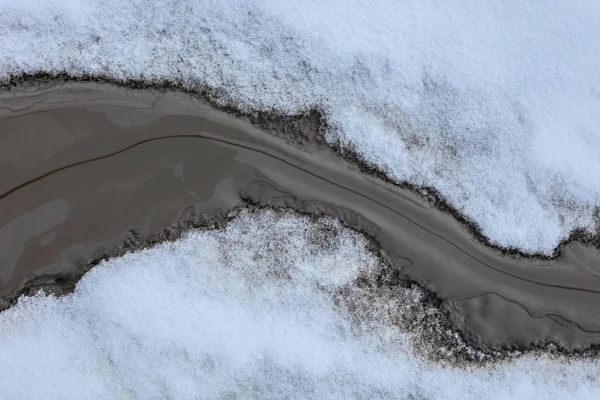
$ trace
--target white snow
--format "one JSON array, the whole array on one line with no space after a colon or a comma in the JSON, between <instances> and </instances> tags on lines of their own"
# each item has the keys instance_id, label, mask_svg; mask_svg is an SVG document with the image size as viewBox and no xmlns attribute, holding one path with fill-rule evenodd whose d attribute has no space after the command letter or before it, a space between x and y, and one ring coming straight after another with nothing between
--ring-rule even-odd
<instances>
[{"instance_id":1,"label":"white snow","mask_svg":"<svg viewBox=\"0 0 600 400\"><path fill-rule=\"evenodd\" d=\"M380 264L367 249L364 238L328 218L315 222L294 214L263 211L252 214L245 211L222 231L192 232L183 239L102 263L83 277L73 294L61 298L38 296L21 298L16 306L0 314L0 399L80 399L307 398L532 399L597 399L600 392L599 362L574 361L569 363L544 358L526 357L488 369L459 369L426 362L411 352L409 334L391 323L406 303L416 298L414 291L404 288L390 296L376 290L362 290L351 284L359 274L371 274ZM342 304L355 304L353 313Z\"/></svg>"},{"instance_id":2,"label":"white snow","mask_svg":"<svg viewBox=\"0 0 600 400\"><path fill-rule=\"evenodd\" d=\"M183 1L179 0L44 0L0 0L0 80L21 73L67 71L73 75L91 74L121 80L129 78L179 82L191 87L206 85L223 91L223 99L243 107L274 108L293 113L319 104L327 113L332 126L327 140L355 146L364 159L383 168L391 178L435 187L450 203L480 226L483 234L498 245L519 248L527 252L549 253L576 226L594 232L593 208L600 204L600 9L598 0L497 0L493 1L437 0L372 1L274 0Z\"/></svg>"},{"instance_id":3,"label":"white snow","mask_svg":"<svg viewBox=\"0 0 600 400\"><path fill-rule=\"evenodd\" d=\"M221 100L246 108L278 109L291 114L317 105L327 113L331 128L326 139L356 149L365 160L381 167L390 177L436 188L448 201L479 225L485 235L495 244L548 254L574 227L596 229L591 212L600 202L600 3L595 0L400 1L246 0L210 1L158 0L0 0L0 81L22 73L66 71L75 76L87 74L121 80L174 81L192 88L205 85L220 90ZM0 398L177 398L342 398L363 397L493 399L516 398L536 399L599 398L598 363L527 357L489 369L464 370L427 363L412 353L410 335L391 324L390 310L399 312L415 293L366 294L350 284L359 273L377 267L377 261L366 251L363 239L330 221L321 222L340 231L324 249L311 240L325 234L305 218L266 212L257 216L244 215L222 232L194 232L182 240L104 263L82 278L75 293L60 299L41 296L22 299L18 305L0 315ZM351 313L335 305L336 291L343 287L360 312Z\"/></svg>"}]
</instances>

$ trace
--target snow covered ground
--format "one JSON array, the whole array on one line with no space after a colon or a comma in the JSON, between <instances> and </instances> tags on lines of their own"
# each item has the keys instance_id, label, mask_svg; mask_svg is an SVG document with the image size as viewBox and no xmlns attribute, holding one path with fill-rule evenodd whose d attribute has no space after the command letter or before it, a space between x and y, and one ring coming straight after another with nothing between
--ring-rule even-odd
<instances>
[{"instance_id":1,"label":"snow covered ground","mask_svg":"<svg viewBox=\"0 0 600 400\"><path fill-rule=\"evenodd\" d=\"M194 232L181 240L105 262L84 276L73 294L59 299L41 296L22 299L18 305L0 314L0 399L92 399L293 398L532 399L596 399L600 388L597 362L576 361L567 364L544 358L528 357L487 369L460 369L426 362L411 352L409 334L391 323L417 295L407 288L388 296L375 290L363 290L352 284L359 274L371 274L380 263L367 249L365 239L328 218L315 222L291 213L278 214L269 210L253 214L245 212L221 231Z\"/></svg>"},{"instance_id":2,"label":"snow covered ground","mask_svg":"<svg viewBox=\"0 0 600 400\"><path fill-rule=\"evenodd\" d=\"M89 74L123 80L130 78L158 81L176 81L192 87L206 85L223 91L223 99L243 107L272 108L292 112L318 105L326 111L332 127L327 139L354 147L365 160L381 167L394 179L435 187L452 205L479 225L484 235L497 245L520 248L524 251L549 253L575 226L594 231L593 208L600 204L600 75L597 68L600 57L600 3L594 0L572 2L555 0L438 1L432 0L377 1L267 0L192 1L166 0L46 0L0 0L0 80L23 73L66 71L73 75Z\"/></svg>"},{"instance_id":3,"label":"snow covered ground","mask_svg":"<svg viewBox=\"0 0 600 400\"><path fill-rule=\"evenodd\" d=\"M326 112L331 128L326 139L356 151L396 180L435 187L452 205L475 222L494 244L548 254L574 227L596 230L592 212L600 202L600 31L600 4L595 0L400 1L246 0L210 1L162 0L0 0L0 80L25 73L66 71L75 76L87 74L119 80L171 81L191 88L205 86L220 90L221 100L245 108L275 109L291 113L317 106ZM364 239L330 221L321 221L342 233L332 237L304 217L267 213L242 216L223 231L195 233L180 241L116 259L95 268L83 278L74 294L60 299L42 296L27 298L0 316L0 398L192 398L199 392L205 399L238 395L248 398L325 398L376 397L449 399L566 398L599 398L599 363L526 357L488 369L466 370L427 363L411 353L410 334L392 325L387 311L400 308L412 297L369 297L349 283L361 272L377 267L377 261L366 251ZM351 313L335 304L340 288L346 288L347 295L364 313ZM314 237L330 237L326 249L315 245Z\"/></svg>"}]
</instances>

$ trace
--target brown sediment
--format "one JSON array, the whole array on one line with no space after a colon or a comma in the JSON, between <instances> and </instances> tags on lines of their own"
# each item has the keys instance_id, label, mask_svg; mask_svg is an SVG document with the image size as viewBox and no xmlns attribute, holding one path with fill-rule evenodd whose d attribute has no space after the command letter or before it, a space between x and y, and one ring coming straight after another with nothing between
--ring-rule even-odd
<instances>
[{"instance_id":1,"label":"brown sediment","mask_svg":"<svg viewBox=\"0 0 600 400\"><path fill-rule=\"evenodd\" d=\"M550 254L525 252L521 248L499 246L483 234L477 223L456 209L436 188L427 186L418 186L406 181L397 181L389 177L384 169L367 161L351 146L325 142L325 134L330 128L327 121L327 116L320 104L315 104L294 115L285 114L275 109L258 110L231 98L226 92L206 86L203 82L183 83L176 80L118 80L107 76L85 74L74 76L67 72L53 73L41 71L33 73L14 75L0 81L0 90L22 89L26 85L46 84L50 82L85 82L106 83L125 88L178 91L201 99L213 108L244 119L278 137L284 138L287 142L301 146L309 144L313 147L330 150L355 166L361 171L398 187L409 190L425 198L439 209L453 216L457 221L461 222L470 233L482 243L507 255L531 259L552 260L560 257L563 247L575 241L600 250L600 206L595 209L593 215L597 228L595 234L579 228L572 230L567 237L560 241Z\"/></svg>"},{"instance_id":2,"label":"brown sediment","mask_svg":"<svg viewBox=\"0 0 600 400\"><path fill-rule=\"evenodd\" d=\"M71 287L80 275L99 259L150 243L176 237L183 228L207 226L219 221L231 209L249 203L271 207L289 207L307 214L332 216L376 241L399 282L415 282L436 294L433 298L453 328L460 330L468 344L486 351L543 347L551 343L566 351L582 351L600 345L600 315L595 311L600 298L600 255L595 248L581 244L566 245L558 259L548 260L509 257L477 240L466 226L419 195L369 176L321 145L300 137L294 145L259 130L246 121L228 115L187 94L163 90L135 90L104 83L53 82L0 93L0 293L5 308L20 293L49 282ZM291 136L294 129L318 129L318 114L287 121ZM272 130L278 125L270 119Z\"/></svg>"}]
</instances>

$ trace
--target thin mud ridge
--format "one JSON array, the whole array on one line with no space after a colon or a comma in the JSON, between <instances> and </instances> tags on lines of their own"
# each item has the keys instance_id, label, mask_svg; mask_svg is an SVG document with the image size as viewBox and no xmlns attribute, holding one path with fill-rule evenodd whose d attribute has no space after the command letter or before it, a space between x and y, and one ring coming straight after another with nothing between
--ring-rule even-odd
<instances>
[{"instance_id":1,"label":"thin mud ridge","mask_svg":"<svg viewBox=\"0 0 600 400\"><path fill-rule=\"evenodd\" d=\"M27 85L47 84L56 81L90 82L107 83L127 88L138 89L170 90L177 91L199 98L215 109L247 120L254 125L296 146L301 147L310 144L321 148L328 147L336 154L357 167L361 172L374 176L390 184L410 191L426 199L441 211L449 214L466 227L469 233L480 242L489 247L500 251L503 255L527 259L554 260L560 257L562 247L572 242L579 242L600 249L600 206L595 209L594 216L597 228L595 235L580 228L573 229L568 237L559 242L550 255L539 253L529 253L515 247L501 247L483 235L478 224L460 212L434 187L418 186L406 181L394 181L384 169L364 160L352 146L342 146L340 142L329 144L325 142L325 133L332 128L327 121L327 113L321 105L317 104L297 114L287 115L275 109L256 110L243 103L237 102L223 91L209 87L200 82L188 83L176 80L167 81L119 80L110 77L89 75L73 76L65 72L54 74L41 71L36 73L16 75L0 81L0 89L9 90Z\"/></svg>"},{"instance_id":2,"label":"thin mud ridge","mask_svg":"<svg viewBox=\"0 0 600 400\"><path fill-rule=\"evenodd\" d=\"M342 146L341 143L329 144L325 142L325 133L331 128L327 121L327 112L318 104L295 115L287 115L275 109L257 110L235 101L223 91L209 87L200 82L188 84L176 80L170 81L117 80L109 77L87 75L73 76L65 72L53 74L41 71L33 74L14 75L0 82L0 89L9 90L27 85L49 83L56 81L92 82L105 83L135 89L173 90L197 97L206 102L212 107L248 121L258 127L297 146L303 146L309 143L318 146L332 148L335 153L356 166L360 171L376 177L388 183L410 191L423 197L440 210L449 214L466 227L469 233L486 246L500 251L503 255L528 259L554 260L561 255L561 247L572 242L578 242L600 248L600 206L596 208L594 215L597 227L595 235L580 228L575 229L555 247L551 255L540 253L528 253L514 247L503 247L494 243L481 233L481 229L478 224L452 206L437 189L427 186L418 186L406 181L397 181L390 178L388 173L382 168L366 161L350 146Z\"/></svg>"}]
</instances>

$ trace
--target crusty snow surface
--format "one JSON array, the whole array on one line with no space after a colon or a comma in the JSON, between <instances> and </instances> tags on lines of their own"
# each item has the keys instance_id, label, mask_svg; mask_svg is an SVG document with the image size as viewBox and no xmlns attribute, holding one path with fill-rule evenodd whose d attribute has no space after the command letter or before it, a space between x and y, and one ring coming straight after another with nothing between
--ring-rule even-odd
<instances>
[{"instance_id":1,"label":"crusty snow surface","mask_svg":"<svg viewBox=\"0 0 600 400\"><path fill-rule=\"evenodd\" d=\"M366 161L383 169L393 179L436 188L450 203L479 226L483 234L497 245L548 254L577 226L595 233L594 209L600 202L600 7L598 0L505 0L483 1L449 0L360 1L286 0L230 0L226 1L136 0L0 0L0 80L24 73L65 71L75 76L87 74L119 80L135 79L176 82L192 88L209 86L222 93L220 100L244 108L276 109L291 113L317 106L326 111L331 128L326 139L357 151Z\"/></svg>"}]
</instances>

